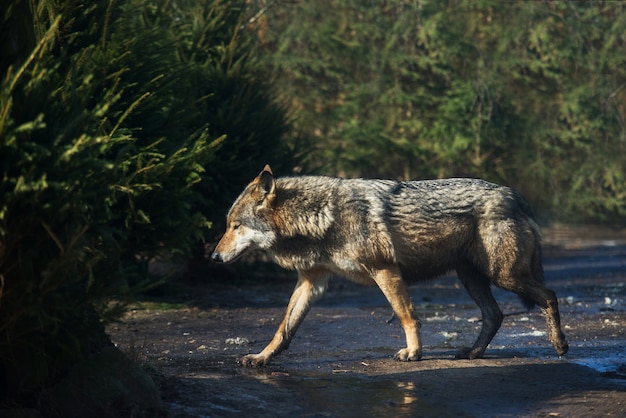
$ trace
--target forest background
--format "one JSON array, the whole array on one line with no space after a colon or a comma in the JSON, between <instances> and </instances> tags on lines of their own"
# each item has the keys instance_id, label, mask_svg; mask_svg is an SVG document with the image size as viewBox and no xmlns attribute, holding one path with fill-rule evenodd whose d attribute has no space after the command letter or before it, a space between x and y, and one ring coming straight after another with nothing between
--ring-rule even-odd
<instances>
[{"instance_id":1,"label":"forest background","mask_svg":"<svg viewBox=\"0 0 626 418\"><path fill-rule=\"evenodd\" d=\"M224 212L243 186L268 162L278 175L310 173L404 179L471 176L513 186L528 198L541 222L591 223L623 226L626 222L626 2L617 1L431 1L111 0L102 2L13 0L0 5L0 333L0 402L34 402L30 395L58 380L71 366L107 340L99 323L118 317L133 294L156 284L147 272L150 260L160 258L198 259L223 228Z\"/></svg>"}]
</instances>

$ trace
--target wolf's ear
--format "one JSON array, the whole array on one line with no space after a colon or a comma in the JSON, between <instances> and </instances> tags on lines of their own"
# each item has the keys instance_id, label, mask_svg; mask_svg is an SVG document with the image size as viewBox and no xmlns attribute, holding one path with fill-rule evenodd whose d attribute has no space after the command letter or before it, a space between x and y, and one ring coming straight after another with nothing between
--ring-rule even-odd
<instances>
[{"instance_id":1,"label":"wolf's ear","mask_svg":"<svg viewBox=\"0 0 626 418\"><path fill-rule=\"evenodd\" d=\"M275 187L275 180L273 174L269 171L264 171L260 174L259 189L265 196L274 195Z\"/></svg>"},{"instance_id":2,"label":"wolf's ear","mask_svg":"<svg viewBox=\"0 0 626 418\"><path fill-rule=\"evenodd\" d=\"M275 180L273 174L269 165L266 165L259 175L255 178L254 182L257 183L257 191L260 195L260 200L264 200L268 197L273 197L275 190Z\"/></svg>"},{"instance_id":3,"label":"wolf's ear","mask_svg":"<svg viewBox=\"0 0 626 418\"><path fill-rule=\"evenodd\" d=\"M273 173L269 165L270 164L266 164L261 173L259 174L263 174L263 172L268 172L273 175Z\"/></svg>"}]
</instances>

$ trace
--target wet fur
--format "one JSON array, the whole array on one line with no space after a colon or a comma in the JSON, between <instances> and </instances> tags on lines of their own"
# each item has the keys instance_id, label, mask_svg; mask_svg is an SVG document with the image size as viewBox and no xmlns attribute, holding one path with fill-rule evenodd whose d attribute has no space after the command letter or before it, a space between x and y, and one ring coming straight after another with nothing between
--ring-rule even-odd
<instances>
[{"instance_id":1,"label":"wet fur","mask_svg":"<svg viewBox=\"0 0 626 418\"><path fill-rule=\"evenodd\" d=\"M528 307L538 304L546 316L550 339L559 356L567 352L568 346L560 327L560 318L555 294L544 286L541 259L540 231L525 200L514 189L475 179L452 179L406 182L383 180L346 179L318 176L274 178L268 165L247 187L231 207L227 217L227 231L212 255L215 261L230 262L250 248L260 248L267 251L280 266L299 271L299 278L284 319L271 343L260 353L243 357L242 364L257 366L267 364L274 355L286 348L313 301L322 296L330 275L339 275L361 283L379 285L399 319L407 337L407 347L396 354L398 360L418 360L422 354L419 332L420 325L408 295L407 284L436 277L454 269L470 295L480 307L483 317L483 327L475 344L458 352L458 358L480 358L499 327L503 316L491 293L491 284L517 293Z\"/></svg>"}]
</instances>

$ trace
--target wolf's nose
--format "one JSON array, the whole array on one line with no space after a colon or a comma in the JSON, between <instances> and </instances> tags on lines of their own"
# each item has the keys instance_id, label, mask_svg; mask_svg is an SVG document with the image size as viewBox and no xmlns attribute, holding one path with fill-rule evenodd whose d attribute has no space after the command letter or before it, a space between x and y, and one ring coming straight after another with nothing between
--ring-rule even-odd
<instances>
[{"instance_id":1,"label":"wolf's nose","mask_svg":"<svg viewBox=\"0 0 626 418\"><path fill-rule=\"evenodd\" d=\"M221 263L223 260L220 254L216 252L213 252L211 256L212 261Z\"/></svg>"}]
</instances>

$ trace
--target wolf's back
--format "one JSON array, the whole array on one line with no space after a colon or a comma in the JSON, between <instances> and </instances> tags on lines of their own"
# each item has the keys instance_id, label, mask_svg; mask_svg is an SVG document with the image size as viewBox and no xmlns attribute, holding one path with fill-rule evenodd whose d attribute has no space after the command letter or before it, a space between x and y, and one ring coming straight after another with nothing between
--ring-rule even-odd
<instances>
[{"instance_id":1,"label":"wolf's back","mask_svg":"<svg viewBox=\"0 0 626 418\"><path fill-rule=\"evenodd\" d=\"M349 258L336 254L351 253L364 265L380 262L393 262L400 266L405 280L409 282L431 278L445 273L484 246L485 242L499 240L498 227L491 228L500 222L508 223L512 219L530 224L535 236L535 240L539 240L539 230L530 218L531 208L522 197L512 189L481 180L464 178L405 182L385 180L343 179L319 176L278 178L277 201L280 205L278 241L274 249L278 254L290 258L306 254L317 260ZM542 274L540 246L536 245L533 263L537 275Z\"/></svg>"}]
</instances>

